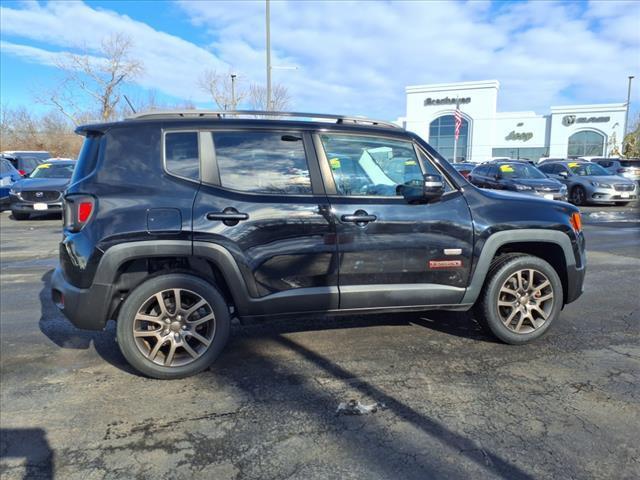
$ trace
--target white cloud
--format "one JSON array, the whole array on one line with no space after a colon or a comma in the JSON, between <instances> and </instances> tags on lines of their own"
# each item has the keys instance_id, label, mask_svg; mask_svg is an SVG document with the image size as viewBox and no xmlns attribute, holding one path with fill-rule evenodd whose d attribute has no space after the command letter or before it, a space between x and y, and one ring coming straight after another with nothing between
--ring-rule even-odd
<instances>
[{"instance_id":1,"label":"white cloud","mask_svg":"<svg viewBox=\"0 0 640 480\"><path fill-rule=\"evenodd\" d=\"M639 48L640 2L595 2L588 4L537 2L507 4L480 2L281 2L271 2L271 23L274 64L293 64L301 66L297 71L274 71L274 80L284 82L293 93L296 109L325 110L390 117L401 114L404 108L404 85L465 80L498 79L501 83L500 108L504 110L536 110L544 113L553 104L624 101L626 76L640 70ZM264 2L185 1L178 2L196 25L208 29L212 39L211 49L224 61L230 63L245 76L259 80L264 78Z\"/></svg>"},{"instance_id":2,"label":"white cloud","mask_svg":"<svg viewBox=\"0 0 640 480\"><path fill-rule=\"evenodd\" d=\"M143 87L156 89L179 98L206 101L206 95L198 89L196 83L198 75L206 68L227 68L225 64L209 51L180 38L154 29L148 25L112 11L94 9L80 2L52 2L43 6L32 2L24 9L1 7L0 12L0 27L4 38L9 36L41 42L49 46L75 51L85 49L93 53L99 52L102 39L119 31L130 36L134 43L132 57L143 60L145 72L137 82ZM50 66L58 53L13 42L3 42L2 51Z\"/></svg>"},{"instance_id":3,"label":"white cloud","mask_svg":"<svg viewBox=\"0 0 640 480\"><path fill-rule=\"evenodd\" d=\"M273 80L289 87L296 110L327 111L392 118L403 113L405 85L470 80L497 79L501 82L500 109L545 111L553 104L625 101L627 74L640 75L640 2L615 2L567 3L545 2L490 3L486 1L450 2L389 2L271 1L272 63L276 66L298 65L298 70L273 70ZM187 100L206 101L195 83L204 68L233 69L244 83L265 82L265 2L182 1L177 3L198 32L209 33L209 46L197 45L110 10L95 9L78 2L29 3L26 8L1 8L0 17L3 39L12 38L2 46L3 51L49 65L57 49L73 50L83 46L96 53L101 39L113 32L127 32L137 44L134 54L145 62L146 74L138 83ZM20 45L14 38L37 42L36 46Z\"/></svg>"}]
</instances>

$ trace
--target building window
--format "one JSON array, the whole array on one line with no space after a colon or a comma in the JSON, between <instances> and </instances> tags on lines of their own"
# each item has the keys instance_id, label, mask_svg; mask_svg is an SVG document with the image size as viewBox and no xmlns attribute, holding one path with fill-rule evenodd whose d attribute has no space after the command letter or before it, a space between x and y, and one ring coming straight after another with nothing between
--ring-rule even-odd
<instances>
[{"instance_id":1,"label":"building window","mask_svg":"<svg viewBox=\"0 0 640 480\"><path fill-rule=\"evenodd\" d=\"M525 160L538 161L541 157L548 156L548 149L545 147L526 147L521 148L517 147L508 147L504 148L492 148L492 157L506 157L517 160Z\"/></svg>"},{"instance_id":2,"label":"building window","mask_svg":"<svg viewBox=\"0 0 640 480\"><path fill-rule=\"evenodd\" d=\"M604 135L596 131L588 130L575 133L569 137L568 146L568 157L593 156L599 156L603 155L604 147Z\"/></svg>"},{"instance_id":3,"label":"building window","mask_svg":"<svg viewBox=\"0 0 640 480\"><path fill-rule=\"evenodd\" d=\"M455 122L454 115L446 115L438 118L431 122L429 133L429 144L441 154L445 158L449 161L454 161L454 152ZM463 118L456 150L456 161L464 161L468 160L468 121Z\"/></svg>"}]
</instances>

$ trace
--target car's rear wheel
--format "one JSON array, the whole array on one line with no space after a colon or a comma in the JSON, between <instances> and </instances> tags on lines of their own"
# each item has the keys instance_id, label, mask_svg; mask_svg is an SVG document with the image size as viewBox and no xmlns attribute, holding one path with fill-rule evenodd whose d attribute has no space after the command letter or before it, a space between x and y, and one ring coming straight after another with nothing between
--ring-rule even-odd
<instances>
[{"instance_id":1,"label":"car's rear wheel","mask_svg":"<svg viewBox=\"0 0 640 480\"><path fill-rule=\"evenodd\" d=\"M578 185L574 187L571 191L570 198L570 202L576 205L585 205L587 196L584 187Z\"/></svg>"},{"instance_id":2,"label":"car's rear wheel","mask_svg":"<svg viewBox=\"0 0 640 480\"><path fill-rule=\"evenodd\" d=\"M481 295L477 310L477 319L499 339L510 344L522 344L527 343L543 335L559 315L562 307L563 297L562 283L555 269L545 260L534 256L513 254L495 261L487 277L485 286Z\"/></svg>"},{"instance_id":3,"label":"car's rear wheel","mask_svg":"<svg viewBox=\"0 0 640 480\"><path fill-rule=\"evenodd\" d=\"M14 219L19 221L24 220L26 220L30 218L30 214L28 213L24 213L13 211L12 210L12 215Z\"/></svg>"},{"instance_id":4,"label":"car's rear wheel","mask_svg":"<svg viewBox=\"0 0 640 480\"><path fill-rule=\"evenodd\" d=\"M124 303L118 316L117 337L120 348L124 356L135 369L147 376L162 379L170 379L187 377L206 369L219 355L227 342L230 329L230 317L226 301L216 288L201 278L186 274L168 274L150 279L134 289Z\"/></svg>"}]
</instances>

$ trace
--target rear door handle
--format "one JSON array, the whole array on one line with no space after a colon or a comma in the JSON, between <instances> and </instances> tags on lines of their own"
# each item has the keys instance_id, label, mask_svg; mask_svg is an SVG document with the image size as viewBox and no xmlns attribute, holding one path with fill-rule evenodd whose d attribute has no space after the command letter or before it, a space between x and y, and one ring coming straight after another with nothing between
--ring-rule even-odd
<instances>
[{"instance_id":1,"label":"rear door handle","mask_svg":"<svg viewBox=\"0 0 640 480\"><path fill-rule=\"evenodd\" d=\"M241 221L248 220L250 216L246 213L238 212L235 208L229 207L220 212L210 212L206 214L207 220L214 221L222 221L225 225L230 226L236 225Z\"/></svg>"}]
</instances>

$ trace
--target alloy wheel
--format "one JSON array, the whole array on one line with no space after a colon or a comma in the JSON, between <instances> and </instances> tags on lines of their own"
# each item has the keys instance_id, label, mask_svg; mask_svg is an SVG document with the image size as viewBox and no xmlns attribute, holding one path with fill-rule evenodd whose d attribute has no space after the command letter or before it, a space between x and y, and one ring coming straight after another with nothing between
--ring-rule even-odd
<instances>
[{"instance_id":1,"label":"alloy wheel","mask_svg":"<svg viewBox=\"0 0 640 480\"><path fill-rule=\"evenodd\" d=\"M176 288L158 292L147 299L137 311L133 324L133 333L136 345L142 354L149 360L156 364L168 367L182 366L190 363L201 357L207 350L215 335L216 323L212 307L203 297L193 291Z\"/></svg>"},{"instance_id":2,"label":"alloy wheel","mask_svg":"<svg viewBox=\"0 0 640 480\"><path fill-rule=\"evenodd\" d=\"M520 334L530 333L542 327L547 321L553 309L555 299L552 285L546 275L535 269L523 269L515 272L504 282L499 292L497 304L500 320L510 331Z\"/></svg>"}]
</instances>

